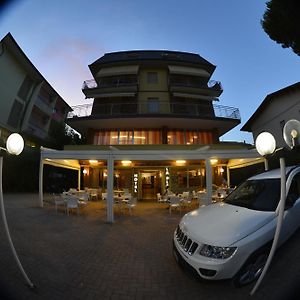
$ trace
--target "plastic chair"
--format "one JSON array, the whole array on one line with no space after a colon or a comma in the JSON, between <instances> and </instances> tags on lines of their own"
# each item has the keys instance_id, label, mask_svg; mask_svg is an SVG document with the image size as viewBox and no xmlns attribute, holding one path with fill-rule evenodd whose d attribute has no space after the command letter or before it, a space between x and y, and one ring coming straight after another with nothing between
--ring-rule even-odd
<instances>
[{"instance_id":1,"label":"plastic chair","mask_svg":"<svg viewBox=\"0 0 300 300\"><path fill-rule=\"evenodd\" d=\"M172 195L172 196L169 197L170 204L169 205L169 212L170 216L171 214L172 209L176 209L180 211L180 216L181 214L181 199L177 196Z\"/></svg>"},{"instance_id":2,"label":"plastic chair","mask_svg":"<svg viewBox=\"0 0 300 300\"><path fill-rule=\"evenodd\" d=\"M69 216L69 211L73 209L76 209L77 211L77 215L79 215L79 202L78 198L74 197L68 197L67 200L67 213Z\"/></svg>"},{"instance_id":3,"label":"plastic chair","mask_svg":"<svg viewBox=\"0 0 300 300\"><path fill-rule=\"evenodd\" d=\"M59 206L63 207L65 214L66 212L66 203L64 199L61 195L54 195L54 200L56 213L58 212L58 208Z\"/></svg>"},{"instance_id":4,"label":"plastic chair","mask_svg":"<svg viewBox=\"0 0 300 300\"><path fill-rule=\"evenodd\" d=\"M132 198L132 196L129 201L126 203L125 204L125 208L128 208L130 216L131 214L132 216L132 211L137 205L137 199L136 197Z\"/></svg>"}]
</instances>

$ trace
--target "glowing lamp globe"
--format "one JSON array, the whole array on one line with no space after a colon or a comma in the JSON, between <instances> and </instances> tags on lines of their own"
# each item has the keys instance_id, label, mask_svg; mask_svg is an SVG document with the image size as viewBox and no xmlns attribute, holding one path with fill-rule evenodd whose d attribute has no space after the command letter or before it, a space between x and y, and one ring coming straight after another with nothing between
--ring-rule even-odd
<instances>
[{"instance_id":1,"label":"glowing lamp globe","mask_svg":"<svg viewBox=\"0 0 300 300\"><path fill-rule=\"evenodd\" d=\"M259 154L263 156L270 154L272 154L275 150L276 146L276 142L274 137L271 133L267 132L261 132L257 137L255 143L256 148Z\"/></svg>"},{"instance_id":2,"label":"glowing lamp globe","mask_svg":"<svg viewBox=\"0 0 300 300\"><path fill-rule=\"evenodd\" d=\"M7 151L11 154L16 155L18 155L23 151L24 147L24 141L21 135L17 133L12 133L8 138L6 144Z\"/></svg>"}]
</instances>

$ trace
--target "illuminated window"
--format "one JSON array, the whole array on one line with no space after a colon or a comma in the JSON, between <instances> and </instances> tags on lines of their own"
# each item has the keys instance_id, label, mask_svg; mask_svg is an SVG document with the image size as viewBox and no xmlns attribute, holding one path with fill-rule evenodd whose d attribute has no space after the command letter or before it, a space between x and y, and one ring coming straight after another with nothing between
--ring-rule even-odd
<instances>
[{"instance_id":1,"label":"illuminated window","mask_svg":"<svg viewBox=\"0 0 300 300\"><path fill-rule=\"evenodd\" d=\"M133 140L133 132L131 131L120 131L119 134L119 144L132 144Z\"/></svg>"}]
</instances>

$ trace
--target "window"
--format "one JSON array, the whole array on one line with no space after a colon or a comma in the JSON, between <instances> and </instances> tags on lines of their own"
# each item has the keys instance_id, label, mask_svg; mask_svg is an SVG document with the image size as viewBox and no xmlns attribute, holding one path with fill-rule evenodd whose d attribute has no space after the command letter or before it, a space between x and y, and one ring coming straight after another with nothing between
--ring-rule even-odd
<instances>
[{"instance_id":1,"label":"window","mask_svg":"<svg viewBox=\"0 0 300 300\"><path fill-rule=\"evenodd\" d=\"M157 72L148 72L147 75L147 80L148 84L157 84L158 82L158 76Z\"/></svg>"},{"instance_id":2,"label":"window","mask_svg":"<svg viewBox=\"0 0 300 300\"><path fill-rule=\"evenodd\" d=\"M159 111L159 99L157 98L148 98L147 107L148 114L149 113L158 113Z\"/></svg>"},{"instance_id":3,"label":"window","mask_svg":"<svg viewBox=\"0 0 300 300\"><path fill-rule=\"evenodd\" d=\"M23 104L16 100L15 100L13 105L7 122L8 124L9 125L15 128L17 128L19 124L21 117L22 110L23 108Z\"/></svg>"},{"instance_id":4,"label":"window","mask_svg":"<svg viewBox=\"0 0 300 300\"><path fill-rule=\"evenodd\" d=\"M33 80L27 76L26 77L23 82L18 92L18 96L23 100L26 100L30 91L31 88L33 84Z\"/></svg>"}]
</instances>

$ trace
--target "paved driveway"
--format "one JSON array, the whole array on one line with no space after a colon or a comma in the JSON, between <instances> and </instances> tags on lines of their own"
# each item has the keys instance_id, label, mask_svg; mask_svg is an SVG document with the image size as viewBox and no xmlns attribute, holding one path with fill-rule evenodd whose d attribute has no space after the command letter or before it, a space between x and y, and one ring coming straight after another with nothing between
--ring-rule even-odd
<instances>
[{"instance_id":1,"label":"paved driveway","mask_svg":"<svg viewBox=\"0 0 300 300\"><path fill-rule=\"evenodd\" d=\"M216 282L200 282L186 275L178 266L172 256L172 236L180 218L179 214L173 212L171 216L162 204L139 203L134 215L116 213L116 221L113 225L106 223L105 210L100 202L93 202L79 215L66 215L62 212L56 213L53 206L47 203L43 209L37 206L37 195L5 195L5 206L12 237L24 268L37 287L36 291L33 292L27 288L10 252L2 226L0 228L0 287L2 299L124 299L226 299L230 300L241 299L290 299L296 291L300 276L300 231L295 235L277 254L266 277L257 293L253 297L248 296L252 286L236 289L228 281Z\"/></svg>"}]
</instances>

